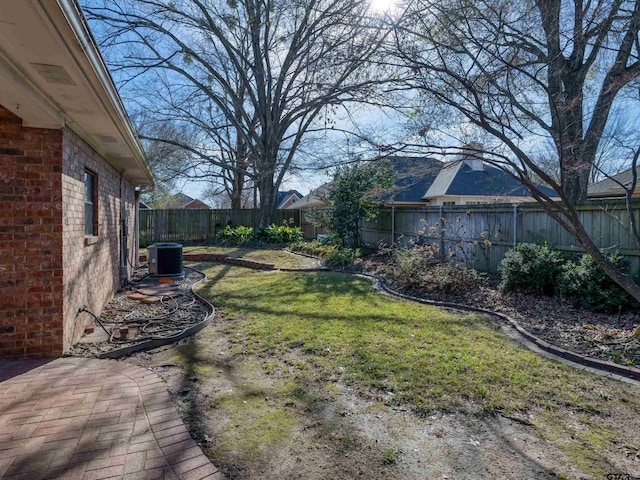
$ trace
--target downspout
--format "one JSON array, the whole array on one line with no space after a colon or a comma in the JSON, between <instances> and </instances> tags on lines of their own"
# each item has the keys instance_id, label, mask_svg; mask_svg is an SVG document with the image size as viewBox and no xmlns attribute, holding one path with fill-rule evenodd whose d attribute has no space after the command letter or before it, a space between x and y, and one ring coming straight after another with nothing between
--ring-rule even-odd
<instances>
[{"instance_id":1,"label":"downspout","mask_svg":"<svg viewBox=\"0 0 640 480\"><path fill-rule=\"evenodd\" d=\"M120 286L126 286L129 280L127 261L128 255L127 236L127 217L122 195L123 172L120 172L119 198L120 216Z\"/></svg>"},{"instance_id":2,"label":"downspout","mask_svg":"<svg viewBox=\"0 0 640 480\"><path fill-rule=\"evenodd\" d=\"M135 269L140 268L139 256L139 248L140 226L140 215L139 211L140 207L140 201L141 191L140 187L136 187L134 194L134 224L135 228L134 249L134 265Z\"/></svg>"},{"instance_id":3,"label":"downspout","mask_svg":"<svg viewBox=\"0 0 640 480\"><path fill-rule=\"evenodd\" d=\"M440 240L441 260L442 264L446 261L445 248L445 232L443 232L444 228L444 222L440 219L443 219L444 212L443 211L443 205L439 205L439 216L438 223L442 223L441 227L440 228Z\"/></svg>"}]
</instances>

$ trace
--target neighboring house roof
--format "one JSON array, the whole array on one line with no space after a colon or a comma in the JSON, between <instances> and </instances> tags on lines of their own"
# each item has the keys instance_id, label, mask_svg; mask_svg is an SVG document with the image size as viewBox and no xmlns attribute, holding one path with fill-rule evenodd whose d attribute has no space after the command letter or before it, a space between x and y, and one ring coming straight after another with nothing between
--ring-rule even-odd
<instances>
[{"instance_id":1,"label":"neighboring house roof","mask_svg":"<svg viewBox=\"0 0 640 480\"><path fill-rule=\"evenodd\" d=\"M194 200L188 203L181 208L188 209L212 209L209 205L202 201L198 199L194 199Z\"/></svg>"},{"instance_id":2,"label":"neighboring house roof","mask_svg":"<svg viewBox=\"0 0 640 480\"><path fill-rule=\"evenodd\" d=\"M204 202L198 199L195 199L185 194L180 192L175 194L171 196L169 200L167 201L166 208L181 209L211 209L211 207Z\"/></svg>"},{"instance_id":3,"label":"neighboring house roof","mask_svg":"<svg viewBox=\"0 0 640 480\"><path fill-rule=\"evenodd\" d=\"M425 205L439 197L484 197L491 200L501 197L519 197L530 199L532 195L522 184L502 170L485 164L479 159L461 159L447 163L428 157L401 157L397 156L386 159L396 175L395 186L382 196L382 200L388 205ZM326 193L329 182L313 191L296 203L295 208L314 208L325 204L322 198ZM543 193L553 198L558 196L551 188L539 186Z\"/></svg>"},{"instance_id":4,"label":"neighboring house roof","mask_svg":"<svg viewBox=\"0 0 640 480\"><path fill-rule=\"evenodd\" d=\"M0 21L3 25L0 31L0 104L21 118L25 127L59 129L66 126L76 133L112 165L134 186L149 187L154 185L153 176L145 159L142 148L84 17L76 0L43 1L39 0L22 0L16 1L0 2Z\"/></svg>"},{"instance_id":5,"label":"neighboring house roof","mask_svg":"<svg viewBox=\"0 0 640 480\"><path fill-rule=\"evenodd\" d=\"M395 175L395 185L389 192L383 195L382 200L389 204L425 204L423 197L425 193L436 180L444 164L440 161L429 157L406 157L394 156L387 159L388 163L392 169Z\"/></svg>"},{"instance_id":6,"label":"neighboring house roof","mask_svg":"<svg viewBox=\"0 0 640 480\"><path fill-rule=\"evenodd\" d=\"M139 201L139 209L148 210L146 209L151 209L147 204L141 201Z\"/></svg>"},{"instance_id":7,"label":"neighboring house roof","mask_svg":"<svg viewBox=\"0 0 640 480\"><path fill-rule=\"evenodd\" d=\"M328 187L330 183L325 183L317 188L312 190L305 196L304 196L298 201L294 204L285 208L292 209L308 209L323 206L327 203L321 199L326 195Z\"/></svg>"},{"instance_id":8,"label":"neighboring house roof","mask_svg":"<svg viewBox=\"0 0 640 480\"><path fill-rule=\"evenodd\" d=\"M525 186L502 170L482 163L478 160L469 161L459 160L444 164L436 179L422 198L427 199L443 196L471 196L494 197L531 197L530 193ZM551 197L557 197L556 192L547 187L537 186L543 193Z\"/></svg>"},{"instance_id":9,"label":"neighboring house roof","mask_svg":"<svg viewBox=\"0 0 640 480\"><path fill-rule=\"evenodd\" d=\"M626 196L626 191L625 190L630 188L633 181L633 169L631 168L618 174L588 186L588 197L594 198L617 197ZM636 166L637 182L633 195L636 196L640 195L640 166Z\"/></svg>"},{"instance_id":10,"label":"neighboring house roof","mask_svg":"<svg viewBox=\"0 0 640 480\"><path fill-rule=\"evenodd\" d=\"M304 196L296 190L290 190L288 191L279 191L276 203L278 209L286 208L290 207Z\"/></svg>"}]
</instances>

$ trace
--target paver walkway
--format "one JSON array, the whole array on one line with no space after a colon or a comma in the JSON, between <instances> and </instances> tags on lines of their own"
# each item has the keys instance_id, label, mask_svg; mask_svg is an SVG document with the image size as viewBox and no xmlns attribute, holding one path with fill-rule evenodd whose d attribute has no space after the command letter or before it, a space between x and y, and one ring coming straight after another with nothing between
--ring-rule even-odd
<instances>
[{"instance_id":1,"label":"paver walkway","mask_svg":"<svg viewBox=\"0 0 640 480\"><path fill-rule=\"evenodd\" d=\"M155 374L143 368L116 361L75 358L62 358L46 363L42 361L0 362L0 478L32 480L50 478L73 479L201 479L222 480L226 478L210 462L192 438L177 413L163 381Z\"/></svg>"}]
</instances>

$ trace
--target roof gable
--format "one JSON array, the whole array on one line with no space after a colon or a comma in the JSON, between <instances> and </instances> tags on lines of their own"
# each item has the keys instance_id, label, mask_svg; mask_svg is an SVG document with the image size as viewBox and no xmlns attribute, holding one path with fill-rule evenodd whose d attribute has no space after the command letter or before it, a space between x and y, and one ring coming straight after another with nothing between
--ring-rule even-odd
<instances>
[{"instance_id":1,"label":"roof gable","mask_svg":"<svg viewBox=\"0 0 640 480\"><path fill-rule=\"evenodd\" d=\"M633 181L633 169L630 168L626 170L588 186L588 196L593 197L620 196L625 196L625 189L629 189ZM638 181L636 187L637 192L640 188L640 166L636 166L636 170Z\"/></svg>"},{"instance_id":2,"label":"roof gable","mask_svg":"<svg viewBox=\"0 0 640 480\"><path fill-rule=\"evenodd\" d=\"M424 198L432 198L445 195L454 196L473 196L494 197L498 196L519 197L531 197L531 193L524 185L504 171L498 168L484 164L482 169L474 169L466 162L462 160L448 163L442 170ZM557 194L552 189L542 186L537 186L545 195L556 198Z\"/></svg>"},{"instance_id":3,"label":"roof gable","mask_svg":"<svg viewBox=\"0 0 640 480\"><path fill-rule=\"evenodd\" d=\"M277 208L282 208L282 205L288 201L291 196L294 196L298 200L304 197L301 193L296 190L290 190L288 191L279 191L276 202Z\"/></svg>"},{"instance_id":4,"label":"roof gable","mask_svg":"<svg viewBox=\"0 0 640 480\"><path fill-rule=\"evenodd\" d=\"M326 195L330 185L330 181L310 191L307 195L302 197L297 203L296 201L295 207L292 205L286 208L294 208L298 209L303 208L319 207L320 206L325 205L325 201L323 199Z\"/></svg>"},{"instance_id":5,"label":"roof gable","mask_svg":"<svg viewBox=\"0 0 640 480\"><path fill-rule=\"evenodd\" d=\"M184 208L184 206L194 201L194 199L186 194L180 192L171 196L167 203L169 208Z\"/></svg>"}]
</instances>

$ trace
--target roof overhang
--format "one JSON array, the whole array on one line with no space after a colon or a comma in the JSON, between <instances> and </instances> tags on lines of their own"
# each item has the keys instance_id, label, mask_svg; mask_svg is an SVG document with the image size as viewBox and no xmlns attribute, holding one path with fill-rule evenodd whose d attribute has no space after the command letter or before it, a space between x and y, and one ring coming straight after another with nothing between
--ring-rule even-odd
<instances>
[{"instance_id":1,"label":"roof overhang","mask_svg":"<svg viewBox=\"0 0 640 480\"><path fill-rule=\"evenodd\" d=\"M393 207L391 206L400 207L411 207L416 206L416 207L429 205L432 201L428 199L425 199L425 200L417 202L401 201L392 201L384 202L385 207Z\"/></svg>"},{"instance_id":2,"label":"roof overhang","mask_svg":"<svg viewBox=\"0 0 640 480\"><path fill-rule=\"evenodd\" d=\"M630 185L626 185L624 188L616 184L612 185L608 185L608 188L598 187L600 188L588 188L588 198L592 199L603 198L622 198L626 197L626 189L630 189ZM640 185L633 190L632 195L634 197L640 196Z\"/></svg>"},{"instance_id":3,"label":"roof overhang","mask_svg":"<svg viewBox=\"0 0 640 480\"><path fill-rule=\"evenodd\" d=\"M60 129L66 126L74 131L135 186L149 187L154 185L153 176L145 159L140 143L76 0L19 0L0 3L0 104L21 118L25 127Z\"/></svg>"}]
</instances>

